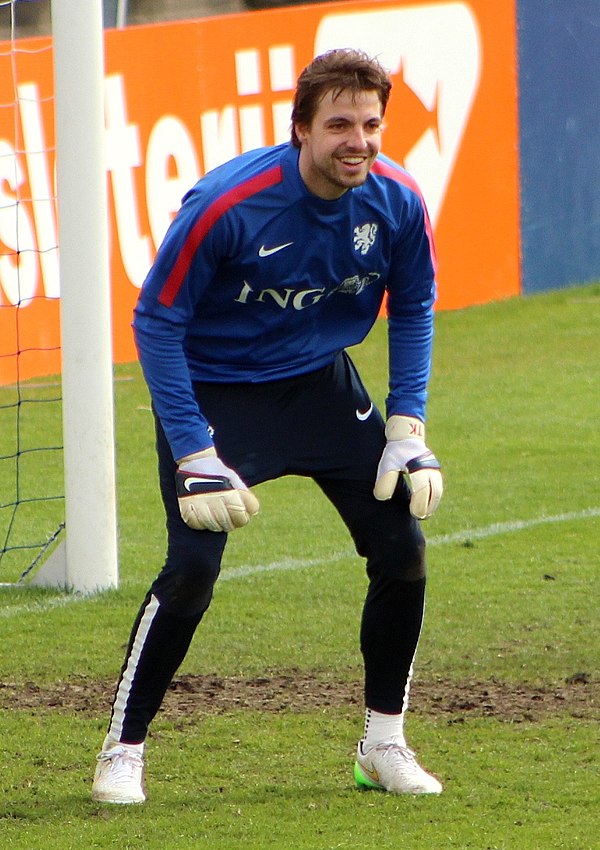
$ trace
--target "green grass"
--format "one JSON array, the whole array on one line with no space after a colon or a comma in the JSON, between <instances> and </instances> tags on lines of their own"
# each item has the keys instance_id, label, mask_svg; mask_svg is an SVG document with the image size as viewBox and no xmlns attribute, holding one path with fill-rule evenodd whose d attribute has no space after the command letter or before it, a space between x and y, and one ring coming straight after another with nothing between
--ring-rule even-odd
<instances>
[{"instance_id":1,"label":"green grass","mask_svg":"<svg viewBox=\"0 0 600 850\"><path fill-rule=\"evenodd\" d=\"M12 789L3 782L3 801L0 805L3 847L58 848L72 847L171 848L267 848L408 847L423 850L438 847L538 850L542 847L594 849L593 823L597 813L597 793L589 780L593 767L590 749L581 738L565 738L566 726L560 722L515 727L482 721L440 728L433 724L418 724L418 736L429 761L442 761L450 788L439 798L404 798L358 793L352 789L346 763L352 759L348 741L355 733L355 721L339 711L316 716L286 715L248 718L241 714L207 718L199 731L175 728L160 722L148 764L153 773L153 799L141 808L112 809L87 803L88 765L79 757L98 730L88 721L55 720L52 731L64 741L60 751L49 745L47 732L40 724L30 723L27 752L12 769ZM561 751L561 779L557 780L553 752ZM9 728L20 742L23 725L13 722ZM307 771L307 762L317 762L320 770ZM2 746L13 759L15 747Z\"/></svg>"},{"instance_id":2,"label":"green grass","mask_svg":"<svg viewBox=\"0 0 600 850\"><path fill-rule=\"evenodd\" d=\"M13 582L18 580L37 555L42 555L46 544L59 529L64 517L64 501L61 406L59 378L43 378L19 386L0 387L0 551L7 549L0 557L0 582Z\"/></svg>"},{"instance_id":3,"label":"green grass","mask_svg":"<svg viewBox=\"0 0 600 850\"><path fill-rule=\"evenodd\" d=\"M598 850L598 710L576 711L568 703L536 720L475 716L465 712L419 713L417 702L419 681L503 683L507 693L517 686L560 688L573 675L586 674L590 696L598 699L600 482L595 463L600 446L597 423L600 392L600 286L595 285L438 315L427 441L444 462L446 492L437 515L427 523L429 574L427 614L416 666L414 710L408 718L408 736L422 763L442 778L446 789L440 798L400 798L354 791L351 773L354 747L362 729L362 710L349 705L273 713L247 709L211 715L159 713L148 744L149 801L145 806L121 809L98 806L88 801L91 773L107 720L111 694L107 688L105 710L28 709L6 703L0 686L0 843L3 848L63 850L82 847L151 850L195 847L316 850L340 847L485 850ZM311 482L290 478L257 487L262 511L248 527L232 535L214 600L180 672L249 677L298 671L322 680L359 680L358 622L366 581L341 522ZM157 490L149 399L136 365L119 366L115 382L121 583L117 591L83 599L35 588L0 589L1 681L8 684L115 681L133 616L163 557L164 530ZM375 399L381 404L386 392L385 328L382 322L354 355ZM39 433L54 433L45 413Z\"/></svg>"}]
</instances>

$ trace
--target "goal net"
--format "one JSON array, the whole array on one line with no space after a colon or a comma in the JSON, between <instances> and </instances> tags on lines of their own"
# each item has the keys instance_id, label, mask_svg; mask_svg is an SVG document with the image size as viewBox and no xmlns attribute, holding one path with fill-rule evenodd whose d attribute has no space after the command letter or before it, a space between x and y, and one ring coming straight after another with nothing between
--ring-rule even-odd
<instances>
[{"instance_id":1,"label":"goal net","mask_svg":"<svg viewBox=\"0 0 600 850\"><path fill-rule=\"evenodd\" d=\"M47 584L85 593L117 585L114 455L105 170L103 140L102 0L51 0L0 0L0 585ZM51 7L52 33L35 35L36 24L48 27Z\"/></svg>"}]
</instances>

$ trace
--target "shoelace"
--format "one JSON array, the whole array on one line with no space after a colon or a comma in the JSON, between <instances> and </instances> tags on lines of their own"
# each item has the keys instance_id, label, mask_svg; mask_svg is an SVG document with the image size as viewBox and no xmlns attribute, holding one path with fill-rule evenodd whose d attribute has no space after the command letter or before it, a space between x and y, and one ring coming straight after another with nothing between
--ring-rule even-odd
<instances>
[{"instance_id":1,"label":"shoelace","mask_svg":"<svg viewBox=\"0 0 600 850\"><path fill-rule=\"evenodd\" d=\"M98 754L98 761L110 762L110 767L111 777L117 782L128 782L134 780L136 771L143 768L143 758L138 754L130 751L124 748L113 748L112 750Z\"/></svg>"},{"instance_id":2,"label":"shoelace","mask_svg":"<svg viewBox=\"0 0 600 850\"><path fill-rule=\"evenodd\" d=\"M415 753L407 747L402 746L393 742L387 744L378 745L376 749L383 751L383 757L392 760L402 760L404 768L416 774L419 770L415 757Z\"/></svg>"}]
</instances>

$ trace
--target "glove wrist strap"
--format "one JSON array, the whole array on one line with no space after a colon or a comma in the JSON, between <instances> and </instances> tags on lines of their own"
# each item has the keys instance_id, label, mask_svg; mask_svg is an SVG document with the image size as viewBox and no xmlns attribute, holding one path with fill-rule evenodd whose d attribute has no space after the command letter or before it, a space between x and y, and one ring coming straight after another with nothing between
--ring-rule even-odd
<instances>
[{"instance_id":1,"label":"glove wrist strap","mask_svg":"<svg viewBox=\"0 0 600 850\"><path fill-rule=\"evenodd\" d=\"M217 453L215 447L210 447L208 448L185 456L177 460L176 462L178 466L197 460L202 459L209 457L215 457Z\"/></svg>"},{"instance_id":2,"label":"glove wrist strap","mask_svg":"<svg viewBox=\"0 0 600 850\"><path fill-rule=\"evenodd\" d=\"M393 440L418 439L425 442L425 426L423 422L415 417L400 415L391 415L387 421L385 431L386 440Z\"/></svg>"}]
</instances>

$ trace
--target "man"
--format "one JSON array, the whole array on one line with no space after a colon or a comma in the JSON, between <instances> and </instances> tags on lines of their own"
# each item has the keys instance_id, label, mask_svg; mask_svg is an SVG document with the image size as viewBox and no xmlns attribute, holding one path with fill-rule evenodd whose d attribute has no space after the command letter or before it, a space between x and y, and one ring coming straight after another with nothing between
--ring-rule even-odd
<instances>
[{"instance_id":1,"label":"man","mask_svg":"<svg viewBox=\"0 0 600 850\"><path fill-rule=\"evenodd\" d=\"M134 318L135 339L155 411L160 484L167 518L168 542L166 562L145 599L134 624L113 707L109 730L98 760L92 795L97 802L130 803L143 802L143 750L148 728L212 598L228 533L245 525L260 508L249 486L288 474L311 476L340 513L366 563L369 585L361 622L361 645L365 670L365 726L354 767L357 786L399 793L439 793L442 785L418 765L405 740L403 726L414 657L423 618L425 583L424 539L418 522L434 512L442 493L441 467L424 442L426 388L430 369L434 292L433 244L425 207L412 178L380 152L383 118L392 83L378 62L355 50L335 50L316 58L300 75L294 100L291 143L246 153L207 174L184 198L141 291ZM386 424L374 407L345 349L365 339L388 295L390 379Z\"/></svg>"}]
</instances>

